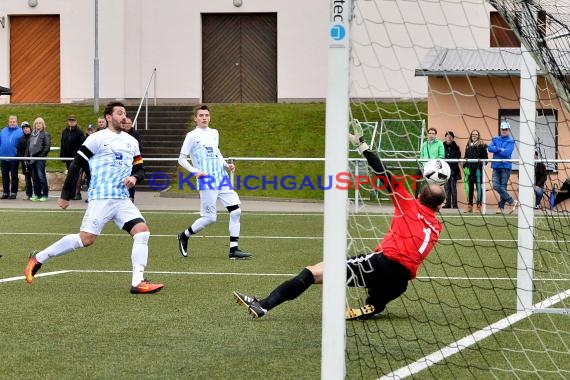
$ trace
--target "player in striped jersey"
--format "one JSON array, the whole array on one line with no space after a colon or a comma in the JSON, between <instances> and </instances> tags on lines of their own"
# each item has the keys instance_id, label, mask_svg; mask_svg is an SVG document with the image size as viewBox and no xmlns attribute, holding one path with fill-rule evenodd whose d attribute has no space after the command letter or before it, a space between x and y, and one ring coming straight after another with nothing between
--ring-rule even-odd
<instances>
[{"instance_id":1,"label":"player in striped jersey","mask_svg":"<svg viewBox=\"0 0 570 380\"><path fill-rule=\"evenodd\" d=\"M75 184L73 180L81 168L91 176L88 192L88 206L81 225L79 234L72 234L65 236L50 246L30 257L28 264L25 269L25 280L31 285L36 273L47 260L93 244L107 222L114 221L117 226L130 234L133 238L132 257L132 279L130 292L134 294L154 293L163 289L163 284L154 284L144 279L144 272L148 258L148 243L150 231L141 213L129 198L128 189L134 186L144 178L143 162L137 140L123 130L126 113L123 103L113 102L107 105L104 111L107 128L89 136L82 145L69 168L58 203L62 209L67 209L75 193Z\"/></svg>"},{"instance_id":2,"label":"player in striped jersey","mask_svg":"<svg viewBox=\"0 0 570 380\"><path fill-rule=\"evenodd\" d=\"M219 149L219 135L217 130L209 127L210 119L209 106L201 105L194 110L194 120L196 124L196 128L187 134L181 149L178 163L197 178L197 183L200 196L201 206L200 213L201 217L182 232L177 235L180 254L186 258L188 254L188 242L190 237L216 221L217 217L216 201L219 199L229 212L229 247L229 259L251 259L252 254L240 250L238 244L240 232L240 219L241 213L239 197L231 185L227 172L236 170L234 165L225 161ZM189 156L193 164L187 161Z\"/></svg>"}]
</instances>

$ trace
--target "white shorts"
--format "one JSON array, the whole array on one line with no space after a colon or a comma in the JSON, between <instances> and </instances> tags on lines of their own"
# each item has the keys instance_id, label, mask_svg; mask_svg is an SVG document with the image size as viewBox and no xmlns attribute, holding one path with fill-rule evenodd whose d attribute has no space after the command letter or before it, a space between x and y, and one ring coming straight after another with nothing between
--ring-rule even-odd
<instances>
[{"instance_id":1,"label":"white shorts","mask_svg":"<svg viewBox=\"0 0 570 380\"><path fill-rule=\"evenodd\" d=\"M200 190L200 199L201 203L200 214L202 216L215 216L217 212L216 202L219 198L224 207L226 207L240 204L240 200L238 194L234 190L228 189L222 189L220 190Z\"/></svg>"},{"instance_id":2,"label":"white shorts","mask_svg":"<svg viewBox=\"0 0 570 380\"><path fill-rule=\"evenodd\" d=\"M113 220L116 225L119 229L122 229L125 223L138 218L144 219L140 211L133 203L130 199L105 199L101 200L89 200L88 206L84 216L79 230L96 235L100 235L105 224L110 221Z\"/></svg>"}]
</instances>

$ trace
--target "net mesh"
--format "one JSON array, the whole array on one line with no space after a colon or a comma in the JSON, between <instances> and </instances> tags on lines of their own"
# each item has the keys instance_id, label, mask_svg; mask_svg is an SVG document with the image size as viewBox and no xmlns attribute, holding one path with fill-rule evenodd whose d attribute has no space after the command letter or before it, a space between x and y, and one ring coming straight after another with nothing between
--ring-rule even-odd
<instances>
[{"instance_id":1,"label":"net mesh","mask_svg":"<svg viewBox=\"0 0 570 380\"><path fill-rule=\"evenodd\" d=\"M569 197L568 166L570 150L568 61L570 52L568 28L570 5L562 1L460 1L430 0L420 1L357 0L354 5L351 33L351 118L363 123L378 123L377 133L366 137L383 160L392 174L413 176L420 167L419 152L428 128L435 127L442 141L446 131L453 131L463 160L471 132L478 131L484 145L498 134L501 121L508 121L516 144L512 159L519 160L521 145L532 143L548 170L548 176L530 227L522 227L518 209L511 214L507 204L504 213L497 214L499 197L493 189L491 164L487 163L480 174L481 188L474 187L471 213L461 162L461 177L457 183L457 208L443 209L439 217L444 224L444 232L404 294L389 304L384 312L367 321L346 321L346 358L347 378L403 378L409 376L426 378L570 378L570 364L567 359L570 348L570 288L569 219L565 199ZM375 190L373 183L360 183L358 188L360 205L351 209L349 220L349 256L371 252L385 235L392 218L393 206L385 192ZM536 130L532 141L520 141L520 69L523 62L520 41L531 53L539 67L536 80L537 106ZM517 309L520 270L516 268L521 229L531 232L533 309ZM515 163L507 188L508 194L526 207L535 207L535 199L520 198L519 166ZM366 290L348 287L347 306L358 307L365 304ZM356 160L360 157L354 151L350 159Z\"/></svg>"}]
</instances>

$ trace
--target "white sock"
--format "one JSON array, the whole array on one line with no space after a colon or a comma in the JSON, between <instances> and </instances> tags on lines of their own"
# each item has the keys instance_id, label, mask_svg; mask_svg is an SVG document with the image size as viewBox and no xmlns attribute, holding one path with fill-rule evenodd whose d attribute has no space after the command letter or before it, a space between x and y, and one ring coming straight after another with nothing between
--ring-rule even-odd
<instances>
[{"instance_id":1,"label":"white sock","mask_svg":"<svg viewBox=\"0 0 570 380\"><path fill-rule=\"evenodd\" d=\"M78 248L82 248L83 244L78 233L65 236L45 249L36 254L36 258L39 262L43 264L48 260L55 257L59 256L64 255L77 249Z\"/></svg>"},{"instance_id":2,"label":"white sock","mask_svg":"<svg viewBox=\"0 0 570 380\"><path fill-rule=\"evenodd\" d=\"M241 208L237 208L229 213L230 218L229 219L229 235L232 237L239 237L240 235L240 229L241 223L240 225ZM236 241L235 246L237 246L237 242ZM232 245L230 242L230 247L232 247Z\"/></svg>"},{"instance_id":3,"label":"white sock","mask_svg":"<svg viewBox=\"0 0 570 380\"><path fill-rule=\"evenodd\" d=\"M144 271L147 264L148 258L148 241L150 236L150 232L146 231L144 232L140 232L134 235L133 238L132 254L131 257L133 270L132 275L132 286L136 286L142 282L144 278Z\"/></svg>"},{"instance_id":4,"label":"white sock","mask_svg":"<svg viewBox=\"0 0 570 380\"><path fill-rule=\"evenodd\" d=\"M191 226L192 229L194 233L197 233L209 225L216 222L216 217L201 217L195 221ZM186 234L189 231L185 231Z\"/></svg>"}]
</instances>

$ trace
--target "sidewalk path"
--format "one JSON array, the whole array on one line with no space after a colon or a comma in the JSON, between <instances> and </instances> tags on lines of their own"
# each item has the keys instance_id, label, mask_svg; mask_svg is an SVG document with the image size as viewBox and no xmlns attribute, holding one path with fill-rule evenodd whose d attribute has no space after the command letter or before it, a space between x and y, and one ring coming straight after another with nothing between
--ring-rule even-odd
<instances>
[{"instance_id":1,"label":"sidewalk path","mask_svg":"<svg viewBox=\"0 0 570 380\"><path fill-rule=\"evenodd\" d=\"M198 196L190 196L182 194L162 194L158 192L137 192L135 196L135 203L141 211L148 210L199 211L200 203ZM323 212L324 203L318 201L312 202L308 201L280 200L279 201L241 198L242 206L242 210L246 211L298 212ZM60 192L55 192L49 197L49 201L45 202L33 202L23 199L25 194L19 191L17 200L0 200L0 209L36 209L40 210L59 209L56 203ZM86 209L87 203L83 200L79 201L70 201L70 206L68 210ZM218 207L221 212L225 209L219 204Z\"/></svg>"}]
</instances>

